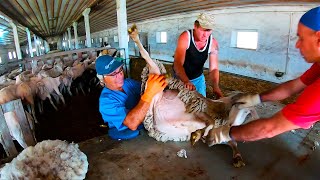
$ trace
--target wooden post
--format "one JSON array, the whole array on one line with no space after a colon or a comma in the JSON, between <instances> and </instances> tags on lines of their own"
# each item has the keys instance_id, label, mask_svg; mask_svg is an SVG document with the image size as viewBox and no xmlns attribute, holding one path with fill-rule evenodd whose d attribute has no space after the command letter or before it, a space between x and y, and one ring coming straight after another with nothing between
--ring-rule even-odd
<instances>
[{"instance_id":1,"label":"wooden post","mask_svg":"<svg viewBox=\"0 0 320 180\"><path fill-rule=\"evenodd\" d=\"M5 119L4 114L2 110L2 108L0 108L0 141L3 146L4 149L8 157L15 157L18 153L15 146L11 136L7 125Z\"/></svg>"},{"instance_id":2,"label":"wooden post","mask_svg":"<svg viewBox=\"0 0 320 180\"><path fill-rule=\"evenodd\" d=\"M21 99L16 99L18 100L11 101L0 106L2 106L3 113L10 112L14 111L16 114L19 120L19 123L21 127L23 136L25 141L28 146L33 146L37 143L36 142L33 135L28 121L25 114L24 109L21 102Z\"/></svg>"}]
</instances>

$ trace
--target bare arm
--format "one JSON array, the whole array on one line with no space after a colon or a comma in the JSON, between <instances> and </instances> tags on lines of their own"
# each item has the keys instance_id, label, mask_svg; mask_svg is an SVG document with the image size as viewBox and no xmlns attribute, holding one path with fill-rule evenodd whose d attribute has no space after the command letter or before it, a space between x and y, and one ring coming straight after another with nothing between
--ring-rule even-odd
<instances>
[{"instance_id":1,"label":"bare arm","mask_svg":"<svg viewBox=\"0 0 320 180\"><path fill-rule=\"evenodd\" d=\"M183 32L180 36L178 40L178 42L174 57L174 70L177 76L185 83L191 83L185 72L183 65L184 65L186 52L188 46L189 40L188 34L187 32Z\"/></svg>"},{"instance_id":2,"label":"bare arm","mask_svg":"<svg viewBox=\"0 0 320 180\"><path fill-rule=\"evenodd\" d=\"M218 59L218 43L213 37L212 42L211 48L211 52L209 55L209 79L211 80L213 88L214 94L215 92L218 96L219 97L223 97L223 95L220 89L219 84L219 76Z\"/></svg>"},{"instance_id":3,"label":"bare arm","mask_svg":"<svg viewBox=\"0 0 320 180\"><path fill-rule=\"evenodd\" d=\"M143 120L148 110L154 96L161 91L163 91L167 84L166 79L165 81L165 76L162 75L150 74L147 83L145 91L141 98L139 102L127 115L123 123L127 127L132 130L136 130Z\"/></svg>"},{"instance_id":4,"label":"bare arm","mask_svg":"<svg viewBox=\"0 0 320 180\"><path fill-rule=\"evenodd\" d=\"M244 125L232 127L230 133L231 137L236 141L254 141L266 138L270 138L287 131L300 128L289 121L283 116L281 111L269 118L256 120Z\"/></svg>"},{"instance_id":5,"label":"bare arm","mask_svg":"<svg viewBox=\"0 0 320 180\"><path fill-rule=\"evenodd\" d=\"M137 128L141 123L144 119L149 108L150 105L151 104L142 100L140 100L138 104L128 113L123 123L126 126L130 129L132 130L136 130Z\"/></svg>"},{"instance_id":6,"label":"bare arm","mask_svg":"<svg viewBox=\"0 0 320 180\"><path fill-rule=\"evenodd\" d=\"M286 98L290 96L301 92L306 86L300 79L300 77L293 80L291 80L282 84L281 84L273 89L270 90L262 93L260 95L261 101L272 101L281 100Z\"/></svg>"}]
</instances>

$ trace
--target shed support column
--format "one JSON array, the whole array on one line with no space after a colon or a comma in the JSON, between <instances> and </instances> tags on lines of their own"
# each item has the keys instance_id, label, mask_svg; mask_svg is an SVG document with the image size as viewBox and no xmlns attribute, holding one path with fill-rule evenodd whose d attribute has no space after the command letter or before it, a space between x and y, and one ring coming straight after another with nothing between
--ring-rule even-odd
<instances>
[{"instance_id":1,"label":"shed support column","mask_svg":"<svg viewBox=\"0 0 320 180\"><path fill-rule=\"evenodd\" d=\"M71 50L72 49L71 46L71 31L70 26L68 29L67 27L68 37L68 49Z\"/></svg>"},{"instance_id":2,"label":"shed support column","mask_svg":"<svg viewBox=\"0 0 320 180\"><path fill-rule=\"evenodd\" d=\"M36 44L38 44L36 35L34 33L34 44L36 51L36 55L39 56L39 54L38 45Z\"/></svg>"},{"instance_id":3,"label":"shed support column","mask_svg":"<svg viewBox=\"0 0 320 180\"><path fill-rule=\"evenodd\" d=\"M73 22L74 34L75 49L78 49L79 47L78 39L77 28L77 22Z\"/></svg>"},{"instance_id":4,"label":"shed support column","mask_svg":"<svg viewBox=\"0 0 320 180\"><path fill-rule=\"evenodd\" d=\"M33 58L32 44L32 42L30 32L28 28L26 28L27 35L28 45L28 50L31 58L32 56Z\"/></svg>"},{"instance_id":5,"label":"shed support column","mask_svg":"<svg viewBox=\"0 0 320 180\"><path fill-rule=\"evenodd\" d=\"M85 23L86 39L86 44L89 49L91 46L91 40L90 29L89 18L89 14L91 9L90 8L86 8L82 14L83 14Z\"/></svg>"},{"instance_id":6,"label":"shed support column","mask_svg":"<svg viewBox=\"0 0 320 180\"><path fill-rule=\"evenodd\" d=\"M22 59L21 51L20 46L18 34L17 30L17 26L11 21L9 21L9 22L13 29L14 40L16 51L17 57L19 60Z\"/></svg>"},{"instance_id":7,"label":"shed support column","mask_svg":"<svg viewBox=\"0 0 320 180\"><path fill-rule=\"evenodd\" d=\"M127 22L126 1L127 0L116 0L117 16L118 31L119 43L119 48L124 48L124 51L120 51L120 53L121 57L125 59L127 69L127 73L128 75L130 74L129 63L128 44Z\"/></svg>"}]
</instances>

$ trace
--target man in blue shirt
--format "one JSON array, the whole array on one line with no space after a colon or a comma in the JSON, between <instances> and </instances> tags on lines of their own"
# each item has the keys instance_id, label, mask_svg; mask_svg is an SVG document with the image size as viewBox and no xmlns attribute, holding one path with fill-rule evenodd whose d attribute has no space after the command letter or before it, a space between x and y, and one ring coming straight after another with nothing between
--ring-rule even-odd
<instances>
[{"instance_id":1,"label":"man in blue shirt","mask_svg":"<svg viewBox=\"0 0 320 180\"><path fill-rule=\"evenodd\" d=\"M167 84L163 75L158 75L150 74L147 83L147 87L143 95L140 97L140 83L134 80L128 78L124 79L123 66L124 64L116 58L114 58L108 55L98 56L96 63L96 70L98 75L102 75L102 79L104 86L99 99L99 110L104 121L108 123L109 128L108 133L111 138L116 139L130 139L139 135L139 129L143 128L142 123L149 108L151 102L154 95L163 90Z\"/></svg>"}]
</instances>

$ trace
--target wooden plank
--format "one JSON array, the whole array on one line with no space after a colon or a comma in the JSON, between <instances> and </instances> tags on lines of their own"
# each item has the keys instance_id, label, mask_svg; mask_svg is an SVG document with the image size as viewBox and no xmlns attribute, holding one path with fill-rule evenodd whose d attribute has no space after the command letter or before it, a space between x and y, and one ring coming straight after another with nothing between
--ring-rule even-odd
<instances>
[{"instance_id":1,"label":"wooden plank","mask_svg":"<svg viewBox=\"0 0 320 180\"><path fill-rule=\"evenodd\" d=\"M24 139L28 146L34 146L36 143L29 124L25 114L24 109L22 105L21 99L16 99L18 100L11 101L2 105L3 113L14 111L16 114L18 118L20 126L21 126L22 132Z\"/></svg>"},{"instance_id":2,"label":"wooden plank","mask_svg":"<svg viewBox=\"0 0 320 180\"><path fill-rule=\"evenodd\" d=\"M0 108L0 141L8 157L15 157L18 153L16 149L13 141L11 136L7 125L5 119L4 114L2 108Z\"/></svg>"}]
</instances>

